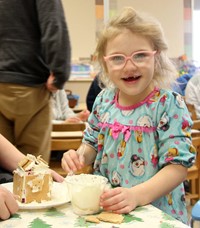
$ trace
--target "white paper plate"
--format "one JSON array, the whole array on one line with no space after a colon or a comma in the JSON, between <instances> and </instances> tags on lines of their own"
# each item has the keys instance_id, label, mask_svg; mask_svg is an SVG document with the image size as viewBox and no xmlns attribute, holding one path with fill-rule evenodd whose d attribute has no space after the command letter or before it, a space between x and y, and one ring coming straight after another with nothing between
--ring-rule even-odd
<instances>
[{"instance_id":1,"label":"white paper plate","mask_svg":"<svg viewBox=\"0 0 200 228\"><path fill-rule=\"evenodd\" d=\"M52 200L48 201L40 202L42 203L33 202L26 204L25 204L18 202L20 210L21 209L40 209L53 207L57 206L62 205L70 201L70 200L66 184L65 182L61 183L53 182L52 195ZM13 190L13 182L8 183L2 184L2 185L10 191L12 192Z\"/></svg>"}]
</instances>

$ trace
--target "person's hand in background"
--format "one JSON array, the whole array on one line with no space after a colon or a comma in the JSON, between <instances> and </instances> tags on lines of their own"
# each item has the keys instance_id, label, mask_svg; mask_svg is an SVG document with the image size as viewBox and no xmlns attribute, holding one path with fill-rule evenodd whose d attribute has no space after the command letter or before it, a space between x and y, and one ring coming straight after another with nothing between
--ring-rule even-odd
<instances>
[{"instance_id":1,"label":"person's hand in background","mask_svg":"<svg viewBox=\"0 0 200 228\"><path fill-rule=\"evenodd\" d=\"M84 122L87 121L88 118L90 114L90 111L88 110L84 110L82 111L78 113L77 112L77 117Z\"/></svg>"},{"instance_id":2,"label":"person's hand in background","mask_svg":"<svg viewBox=\"0 0 200 228\"><path fill-rule=\"evenodd\" d=\"M78 123L87 121L88 117L89 117L90 113L88 110L84 110L78 113L74 116L70 117L65 120L66 123Z\"/></svg>"},{"instance_id":3,"label":"person's hand in background","mask_svg":"<svg viewBox=\"0 0 200 228\"><path fill-rule=\"evenodd\" d=\"M18 211L19 207L17 203L16 198L11 192L2 186L0 186L0 219L5 220L9 218L10 218L10 216Z\"/></svg>"},{"instance_id":4,"label":"person's hand in background","mask_svg":"<svg viewBox=\"0 0 200 228\"><path fill-rule=\"evenodd\" d=\"M58 88L57 89L55 85L54 87L54 81L55 77L52 72L49 76L49 77L46 83L46 86L49 91L53 93L57 92Z\"/></svg>"}]
</instances>

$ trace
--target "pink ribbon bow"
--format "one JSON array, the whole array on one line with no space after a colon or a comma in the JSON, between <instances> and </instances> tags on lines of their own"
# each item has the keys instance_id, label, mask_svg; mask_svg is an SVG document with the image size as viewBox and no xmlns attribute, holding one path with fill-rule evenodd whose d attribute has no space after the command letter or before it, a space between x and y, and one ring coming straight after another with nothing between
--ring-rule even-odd
<instances>
[{"instance_id":1,"label":"pink ribbon bow","mask_svg":"<svg viewBox=\"0 0 200 228\"><path fill-rule=\"evenodd\" d=\"M120 133L122 129L122 125L120 123L116 122L113 122L115 123L111 126L112 132L112 137L115 139L117 139L119 134Z\"/></svg>"}]
</instances>

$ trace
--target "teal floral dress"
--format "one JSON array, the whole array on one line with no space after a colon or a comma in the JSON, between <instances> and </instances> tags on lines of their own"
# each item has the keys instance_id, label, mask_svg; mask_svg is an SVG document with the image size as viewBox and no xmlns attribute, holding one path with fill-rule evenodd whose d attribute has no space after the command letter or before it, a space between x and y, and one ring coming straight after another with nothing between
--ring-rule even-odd
<instances>
[{"instance_id":1,"label":"teal floral dress","mask_svg":"<svg viewBox=\"0 0 200 228\"><path fill-rule=\"evenodd\" d=\"M192 122L190 115L182 98L178 93L170 91L162 90L155 88L142 102L128 107L120 106L118 102L118 91L113 89L105 89L100 92L95 101L92 112L88 121L88 126L84 132L84 142L92 146L98 152L94 164L94 173L107 177L112 185L128 188L132 187L148 180L168 164L180 164L186 167L191 167L195 159L195 150L191 142L191 128ZM187 213L185 203L185 194L183 184L181 184L170 193L156 200L152 204L162 210L185 223L187 223Z\"/></svg>"}]
</instances>

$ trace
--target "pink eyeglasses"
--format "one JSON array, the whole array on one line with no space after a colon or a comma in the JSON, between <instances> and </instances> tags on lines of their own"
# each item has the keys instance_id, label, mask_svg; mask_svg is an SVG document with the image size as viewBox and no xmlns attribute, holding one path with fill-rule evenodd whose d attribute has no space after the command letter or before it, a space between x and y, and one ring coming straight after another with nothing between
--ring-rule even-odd
<instances>
[{"instance_id":1,"label":"pink eyeglasses","mask_svg":"<svg viewBox=\"0 0 200 228\"><path fill-rule=\"evenodd\" d=\"M139 52L134 52L129 56L127 56L123 54L116 54L105 56L104 57L104 61L108 63L110 66L111 67L116 70L122 69L124 67L128 60L132 60L131 61L135 66L139 67L144 66L144 65L151 57L155 55L157 51L137 51Z\"/></svg>"}]
</instances>

